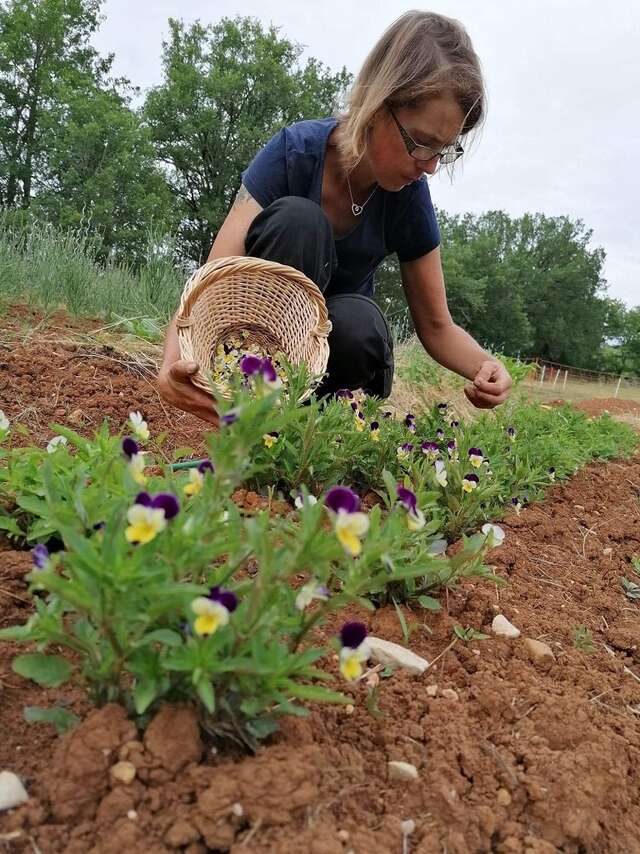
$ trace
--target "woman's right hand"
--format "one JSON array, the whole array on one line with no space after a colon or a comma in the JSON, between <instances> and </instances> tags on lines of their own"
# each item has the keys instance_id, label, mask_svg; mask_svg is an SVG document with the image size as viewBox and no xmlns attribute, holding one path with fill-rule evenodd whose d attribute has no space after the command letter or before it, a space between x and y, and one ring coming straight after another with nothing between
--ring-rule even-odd
<instances>
[{"instance_id":1,"label":"woman's right hand","mask_svg":"<svg viewBox=\"0 0 640 854\"><path fill-rule=\"evenodd\" d=\"M158 375L158 389L163 400L172 405L184 411L192 414L216 428L219 426L219 418L215 408L215 401L213 397L194 385L191 379L198 370L198 363L181 360L177 360L167 365L163 365Z\"/></svg>"}]
</instances>

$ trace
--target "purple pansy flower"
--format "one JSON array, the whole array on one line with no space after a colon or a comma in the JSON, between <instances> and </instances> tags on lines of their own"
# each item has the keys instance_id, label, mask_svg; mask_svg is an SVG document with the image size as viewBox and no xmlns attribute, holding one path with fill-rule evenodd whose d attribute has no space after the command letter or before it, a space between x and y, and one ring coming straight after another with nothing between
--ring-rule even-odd
<instances>
[{"instance_id":1,"label":"purple pansy flower","mask_svg":"<svg viewBox=\"0 0 640 854\"><path fill-rule=\"evenodd\" d=\"M212 463L209 459L205 459L198 466L198 470L201 474L205 474L207 471L214 472L214 467Z\"/></svg>"},{"instance_id":2,"label":"purple pansy flower","mask_svg":"<svg viewBox=\"0 0 640 854\"><path fill-rule=\"evenodd\" d=\"M464 477L462 481L462 488L464 492L470 492L474 490L477 486L479 482L479 478L476 474L472 473L467 473Z\"/></svg>"},{"instance_id":3,"label":"purple pansy flower","mask_svg":"<svg viewBox=\"0 0 640 854\"><path fill-rule=\"evenodd\" d=\"M417 499L415 493L402 485L397 485L397 497L401 504L411 513L416 514L417 508Z\"/></svg>"},{"instance_id":4,"label":"purple pansy flower","mask_svg":"<svg viewBox=\"0 0 640 854\"><path fill-rule=\"evenodd\" d=\"M346 389L341 389L335 392L335 397L339 399L352 400L354 396L352 390Z\"/></svg>"},{"instance_id":5,"label":"purple pansy flower","mask_svg":"<svg viewBox=\"0 0 640 854\"><path fill-rule=\"evenodd\" d=\"M373 421L370 423L370 427L371 431L375 431L379 429L379 422L377 421Z\"/></svg>"},{"instance_id":6,"label":"purple pansy flower","mask_svg":"<svg viewBox=\"0 0 640 854\"><path fill-rule=\"evenodd\" d=\"M363 643L367 636L367 628L363 623L355 621L351 621L344 624L340 632L340 638L342 647L346 647L352 649L357 649Z\"/></svg>"},{"instance_id":7,"label":"purple pansy flower","mask_svg":"<svg viewBox=\"0 0 640 854\"><path fill-rule=\"evenodd\" d=\"M325 505L330 509L336 513L344 512L349 513L354 513L358 511L360 506L360 500L358 496L354 491L347 487L338 485L331 488L327 493L325 497Z\"/></svg>"},{"instance_id":8,"label":"purple pansy flower","mask_svg":"<svg viewBox=\"0 0 640 854\"><path fill-rule=\"evenodd\" d=\"M260 369L264 380L268 383L273 383L277 381L277 374L273 365L271 361L268 357L264 357L261 362L261 367Z\"/></svg>"},{"instance_id":9,"label":"purple pansy flower","mask_svg":"<svg viewBox=\"0 0 640 854\"><path fill-rule=\"evenodd\" d=\"M516 435L516 431L515 427L511 426L510 426L506 428L506 431L507 435L512 441L515 440Z\"/></svg>"},{"instance_id":10,"label":"purple pansy flower","mask_svg":"<svg viewBox=\"0 0 640 854\"><path fill-rule=\"evenodd\" d=\"M437 404L437 408L440 413L443 414L447 411L448 405L446 402L442 402Z\"/></svg>"},{"instance_id":11,"label":"purple pansy flower","mask_svg":"<svg viewBox=\"0 0 640 854\"><path fill-rule=\"evenodd\" d=\"M235 408L230 410L226 413L222 415L221 419L222 423L228 426L232 424L237 420L238 416L238 410Z\"/></svg>"},{"instance_id":12,"label":"purple pansy flower","mask_svg":"<svg viewBox=\"0 0 640 854\"><path fill-rule=\"evenodd\" d=\"M38 570L42 570L46 568L50 557L47 547L43 544L38 544L31 550L31 557L34 568Z\"/></svg>"},{"instance_id":13,"label":"purple pansy flower","mask_svg":"<svg viewBox=\"0 0 640 854\"><path fill-rule=\"evenodd\" d=\"M444 439L444 431L442 428L438 428L436 432L436 438L440 440Z\"/></svg>"},{"instance_id":14,"label":"purple pansy flower","mask_svg":"<svg viewBox=\"0 0 640 854\"><path fill-rule=\"evenodd\" d=\"M420 446L423 453L434 456L439 453L439 447L437 443L433 441L423 441Z\"/></svg>"},{"instance_id":15,"label":"purple pansy flower","mask_svg":"<svg viewBox=\"0 0 640 854\"><path fill-rule=\"evenodd\" d=\"M237 608L238 602L237 596L231 591L222 589L218 585L211 588L207 598L222 605L230 614Z\"/></svg>"},{"instance_id":16,"label":"purple pansy flower","mask_svg":"<svg viewBox=\"0 0 640 854\"><path fill-rule=\"evenodd\" d=\"M129 437L125 437L122 442L122 450L125 456L130 460L139 453L139 447L137 443L133 438Z\"/></svg>"},{"instance_id":17,"label":"purple pansy flower","mask_svg":"<svg viewBox=\"0 0 640 854\"><path fill-rule=\"evenodd\" d=\"M173 518L179 513L179 504L176 498L172 494L166 493L160 493L152 497L146 492L140 492L135 499L135 504L140 505L154 509L160 509L164 511L165 518L168 520Z\"/></svg>"},{"instance_id":18,"label":"purple pansy flower","mask_svg":"<svg viewBox=\"0 0 640 854\"><path fill-rule=\"evenodd\" d=\"M262 368L262 361L259 357L249 354L242 357L240 361L240 369L245 376L252 376L261 372Z\"/></svg>"},{"instance_id":19,"label":"purple pansy flower","mask_svg":"<svg viewBox=\"0 0 640 854\"><path fill-rule=\"evenodd\" d=\"M391 418L393 414L391 411L385 411L382 413L382 417L385 418Z\"/></svg>"}]
</instances>

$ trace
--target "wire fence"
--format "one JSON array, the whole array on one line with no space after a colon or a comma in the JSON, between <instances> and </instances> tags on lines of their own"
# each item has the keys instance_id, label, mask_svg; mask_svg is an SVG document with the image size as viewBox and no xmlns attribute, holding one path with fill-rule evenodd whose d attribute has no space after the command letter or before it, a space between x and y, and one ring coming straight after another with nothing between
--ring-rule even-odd
<instances>
[{"instance_id":1,"label":"wire fence","mask_svg":"<svg viewBox=\"0 0 640 854\"><path fill-rule=\"evenodd\" d=\"M553 388L560 392L573 385L578 384L598 388L609 393L611 397L640 397L640 377L627 376L613 373L580 368L550 361L539 357L524 357L519 360L535 367L535 372L530 381L544 387L546 391Z\"/></svg>"}]
</instances>

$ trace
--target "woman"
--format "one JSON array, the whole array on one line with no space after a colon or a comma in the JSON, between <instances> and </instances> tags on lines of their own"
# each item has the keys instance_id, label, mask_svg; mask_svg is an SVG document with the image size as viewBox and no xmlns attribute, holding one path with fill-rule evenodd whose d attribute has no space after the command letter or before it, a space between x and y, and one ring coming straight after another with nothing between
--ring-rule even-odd
<instances>
[{"instance_id":1,"label":"woman","mask_svg":"<svg viewBox=\"0 0 640 854\"><path fill-rule=\"evenodd\" d=\"M465 138L484 118L485 94L480 65L468 35L459 22L433 13L412 11L395 21L369 54L351 90L347 112L339 117L301 122L281 130L261 150L243 174L241 189L213 244L209 259L233 255L249 255L288 264L306 273L324 292L332 324L328 373L317 393L327 395L341 388L360 388L384 398L390 394L393 374L392 341L387 322L372 298L374 270L388 254L398 254L402 283L418 337L429 354L441 364L470 380L464 393L477 408L492 408L507 399L512 380L503 365L483 350L472 337L453 322L448 310L439 249L440 237L426 176L460 158ZM170 324L158 384L164 400L215 425L217 419L210 397L190 383L198 365L180 360L175 323Z\"/></svg>"}]
</instances>

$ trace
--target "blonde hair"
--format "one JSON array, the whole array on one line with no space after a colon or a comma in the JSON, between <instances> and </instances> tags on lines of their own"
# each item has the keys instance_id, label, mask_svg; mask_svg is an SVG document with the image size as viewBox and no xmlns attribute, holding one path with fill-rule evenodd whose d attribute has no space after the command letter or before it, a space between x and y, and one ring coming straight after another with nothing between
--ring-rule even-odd
<instances>
[{"instance_id":1,"label":"blonde hair","mask_svg":"<svg viewBox=\"0 0 640 854\"><path fill-rule=\"evenodd\" d=\"M431 98L449 94L457 101L465 117L460 134L464 136L483 123L485 112L486 95L479 58L465 29L457 20L429 12L409 11L392 23L369 53L347 97L347 110L339 116L342 130L339 139L339 147L345 163L351 167L360 160L365 151L367 130L376 114L387 102L395 107L414 107Z\"/></svg>"}]
</instances>

